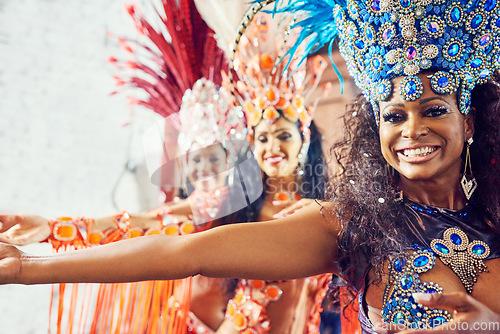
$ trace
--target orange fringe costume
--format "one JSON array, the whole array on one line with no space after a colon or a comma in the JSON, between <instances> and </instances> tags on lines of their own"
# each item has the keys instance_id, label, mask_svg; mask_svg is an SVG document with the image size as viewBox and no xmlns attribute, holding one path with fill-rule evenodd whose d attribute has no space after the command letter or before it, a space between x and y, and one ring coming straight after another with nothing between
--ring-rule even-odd
<instances>
[{"instance_id":1,"label":"orange fringe costume","mask_svg":"<svg viewBox=\"0 0 500 334\"><path fill-rule=\"evenodd\" d=\"M150 24L133 5L127 5L126 9L139 33L150 41L146 44L123 38L116 38L122 49L130 53L130 59L123 61L111 56L108 61L124 72L123 77L114 75L118 87L136 87L147 93L147 98L139 99L129 96L131 104L142 105L165 117L179 113L183 96L201 77L210 78L213 83L220 86L222 82L220 70L228 68L223 53L217 46L213 32L201 18L192 0L163 0L157 9L154 24ZM62 284L53 286L53 295L58 295L51 303L50 324L55 313L56 333L164 333L175 334L186 333L191 289L191 278L181 280L110 284ZM191 216L182 221L165 224L168 211L160 219L158 229L143 230L131 227L128 215L124 213L116 216L116 228L102 233L92 231L93 219L81 218L74 220L65 216L50 223L54 231L49 239L56 252L102 245L124 239L154 234L183 234L197 232ZM147 60L146 64L139 63L141 58Z\"/></svg>"},{"instance_id":2,"label":"orange fringe costume","mask_svg":"<svg viewBox=\"0 0 500 334\"><path fill-rule=\"evenodd\" d=\"M55 284L52 289L52 296L58 291L57 304L57 333L165 333L185 333L189 310L190 278L180 280L109 284L98 284L96 297L93 292L95 288L95 284L59 284L58 290ZM118 228L110 230L106 233L96 232L84 233L92 230L93 219L85 218L72 219L68 217L63 217L51 222L52 233L48 240L52 245L55 251L65 251L95 246L144 235L162 234L182 234L195 232L195 226L188 216L185 221L177 221L157 229L143 230L131 227L128 214L126 212L114 217ZM52 297L51 304L51 320L53 310ZM90 306L95 303L95 307Z\"/></svg>"}]
</instances>

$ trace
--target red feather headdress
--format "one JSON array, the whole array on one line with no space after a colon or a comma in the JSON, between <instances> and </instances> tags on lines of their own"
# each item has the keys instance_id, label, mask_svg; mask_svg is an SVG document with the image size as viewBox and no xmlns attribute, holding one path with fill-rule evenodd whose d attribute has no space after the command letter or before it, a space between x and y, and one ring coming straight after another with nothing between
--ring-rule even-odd
<instances>
[{"instance_id":1,"label":"red feather headdress","mask_svg":"<svg viewBox=\"0 0 500 334\"><path fill-rule=\"evenodd\" d=\"M227 64L223 52L217 45L213 32L202 19L196 8L193 0L162 0L161 11L155 10L154 23L164 26L168 35L157 28L144 17L134 5L127 5L127 11L133 19L138 32L148 38L154 45L147 44L129 39L119 38L118 40L124 50L128 51L135 58L124 61L120 61L113 57L109 60L121 68L124 66L134 70L131 74L124 73L121 77L115 76L118 85L140 88L148 95L140 99L132 97L131 103L144 106L165 117L179 112L182 101L182 97L186 90L191 89L197 80L204 77L212 81L218 86L222 84L221 70L227 70ZM145 56L144 62L136 58L138 53Z\"/></svg>"}]
</instances>

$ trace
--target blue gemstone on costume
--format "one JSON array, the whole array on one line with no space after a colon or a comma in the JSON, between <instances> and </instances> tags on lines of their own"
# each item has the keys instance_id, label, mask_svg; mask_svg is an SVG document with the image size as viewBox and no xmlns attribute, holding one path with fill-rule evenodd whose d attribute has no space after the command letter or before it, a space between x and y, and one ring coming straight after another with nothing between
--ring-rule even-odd
<instances>
[{"instance_id":1,"label":"blue gemstone on costume","mask_svg":"<svg viewBox=\"0 0 500 334\"><path fill-rule=\"evenodd\" d=\"M428 256L424 255L422 255L414 259L413 264L417 267L422 267L426 265L429 261L430 260Z\"/></svg>"},{"instance_id":2,"label":"blue gemstone on costume","mask_svg":"<svg viewBox=\"0 0 500 334\"><path fill-rule=\"evenodd\" d=\"M374 58L372 62L372 64L375 69L379 69L381 64L379 59L378 58ZM382 94L385 90L385 87L382 91ZM380 92L380 88L379 86L379 90Z\"/></svg>"},{"instance_id":3,"label":"blue gemstone on costume","mask_svg":"<svg viewBox=\"0 0 500 334\"><path fill-rule=\"evenodd\" d=\"M471 23L471 28L476 29L480 27L483 20L483 18L482 14L477 14L472 18Z\"/></svg>"},{"instance_id":4,"label":"blue gemstone on costume","mask_svg":"<svg viewBox=\"0 0 500 334\"><path fill-rule=\"evenodd\" d=\"M415 82L413 81L408 81L405 85L404 87L405 91L406 94L411 95L415 94L417 90L417 86Z\"/></svg>"},{"instance_id":5,"label":"blue gemstone on costume","mask_svg":"<svg viewBox=\"0 0 500 334\"><path fill-rule=\"evenodd\" d=\"M355 46L359 49L361 50L364 49L365 45L364 41L361 39L356 39L354 42Z\"/></svg>"},{"instance_id":6,"label":"blue gemstone on costume","mask_svg":"<svg viewBox=\"0 0 500 334\"><path fill-rule=\"evenodd\" d=\"M411 4L411 0L401 0L400 2L402 7L404 8L408 8Z\"/></svg>"},{"instance_id":7,"label":"blue gemstone on costume","mask_svg":"<svg viewBox=\"0 0 500 334\"><path fill-rule=\"evenodd\" d=\"M437 291L435 289L431 288L428 289L424 292L427 293L437 293Z\"/></svg>"},{"instance_id":8,"label":"blue gemstone on costume","mask_svg":"<svg viewBox=\"0 0 500 334\"><path fill-rule=\"evenodd\" d=\"M411 46L406 50L406 56L408 60L412 60L416 58L417 54L417 51L415 47Z\"/></svg>"},{"instance_id":9,"label":"blue gemstone on costume","mask_svg":"<svg viewBox=\"0 0 500 334\"><path fill-rule=\"evenodd\" d=\"M484 79L488 78L490 74L490 70L488 69L483 69L480 73L479 75L480 79Z\"/></svg>"},{"instance_id":10,"label":"blue gemstone on costume","mask_svg":"<svg viewBox=\"0 0 500 334\"><path fill-rule=\"evenodd\" d=\"M461 18L462 14L462 13L459 7L454 7L450 12L450 19L455 23L459 22Z\"/></svg>"},{"instance_id":11,"label":"blue gemstone on costume","mask_svg":"<svg viewBox=\"0 0 500 334\"><path fill-rule=\"evenodd\" d=\"M430 323L431 327L434 327L439 326L447 322L446 318L445 318L441 316L435 316L437 317L433 317L430 319Z\"/></svg>"},{"instance_id":12,"label":"blue gemstone on costume","mask_svg":"<svg viewBox=\"0 0 500 334\"><path fill-rule=\"evenodd\" d=\"M411 288L413 284L413 276L408 274L407 274L402 277L400 282L401 286L404 290L407 290Z\"/></svg>"},{"instance_id":13,"label":"blue gemstone on costume","mask_svg":"<svg viewBox=\"0 0 500 334\"><path fill-rule=\"evenodd\" d=\"M398 272L402 272L403 269L405 265L405 259L403 258L398 258L394 263L394 269Z\"/></svg>"},{"instance_id":14,"label":"blue gemstone on costume","mask_svg":"<svg viewBox=\"0 0 500 334\"><path fill-rule=\"evenodd\" d=\"M447 87L450 83L450 79L446 76L440 76L436 83L438 87L443 89Z\"/></svg>"},{"instance_id":15,"label":"blue gemstone on costume","mask_svg":"<svg viewBox=\"0 0 500 334\"><path fill-rule=\"evenodd\" d=\"M393 30L390 28L388 28L384 30L382 34L382 38L384 41L388 41L393 35Z\"/></svg>"},{"instance_id":16,"label":"blue gemstone on costume","mask_svg":"<svg viewBox=\"0 0 500 334\"><path fill-rule=\"evenodd\" d=\"M347 32L348 36L353 37L355 36L355 32L353 28L351 27L350 26L347 30Z\"/></svg>"},{"instance_id":17,"label":"blue gemstone on costume","mask_svg":"<svg viewBox=\"0 0 500 334\"><path fill-rule=\"evenodd\" d=\"M458 43L452 43L448 48L447 52L450 57L454 57L457 56L460 50L460 47Z\"/></svg>"},{"instance_id":18,"label":"blue gemstone on costume","mask_svg":"<svg viewBox=\"0 0 500 334\"><path fill-rule=\"evenodd\" d=\"M481 46L485 46L490 42L491 38L491 36L489 35L486 35L482 36L479 40L479 45Z\"/></svg>"},{"instance_id":19,"label":"blue gemstone on costume","mask_svg":"<svg viewBox=\"0 0 500 334\"><path fill-rule=\"evenodd\" d=\"M482 65L483 61L481 58L476 58L471 61L471 67L474 68L478 68Z\"/></svg>"},{"instance_id":20,"label":"blue gemstone on costume","mask_svg":"<svg viewBox=\"0 0 500 334\"><path fill-rule=\"evenodd\" d=\"M454 233L452 235L451 233L450 239L453 244L457 245L461 245L462 243L462 239L458 234Z\"/></svg>"},{"instance_id":21,"label":"blue gemstone on costume","mask_svg":"<svg viewBox=\"0 0 500 334\"><path fill-rule=\"evenodd\" d=\"M426 212L428 214L432 214L433 212L433 210L429 209L427 209Z\"/></svg>"},{"instance_id":22,"label":"blue gemstone on costume","mask_svg":"<svg viewBox=\"0 0 500 334\"><path fill-rule=\"evenodd\" d=\"M444 254L448 254L450 253L450 249L449 251L448 247L441 243L436 243L435 246L436 249L440 252Z\"/></svg>"},{"instance_id":23,"label":"blue gemstone on costume","mask_svg":"<svg viewBox=\"0 0 500 334\"><path fill-rule=\"evenodd\" d=\"M495 25L498 27L500 27L500 16L499 18L497 18L496 22L495 20Z\"/></svg>"},{"instance_id":24,"label":"blue gemstone on costume","mask_svg":"<svg viewBox=\"0 0 500 334\"><path fill-rule=\"evenodd\" d=\"M393 322L397 324L404 324L406 321L406 317L404 313L402 312L398 312L394 315L393 320Z\"/></svg>"},{"instance_id":25,"label":"blue gemstone on costume","mask_svg":"<svg viewBox=\"0 0 500 334\"><path fill-rule=\"evenodd\" d=\"M372 10L377 12L381 10L380 4L380 0L374 0L373 2L372 0L371 6Z\"/></svg>"},{"instance_id":26,"label":"blue gemstone on costume","mask_svg":"<svg viewBox=\"0 0 500 334\"><path fill-rule=\"evenodd\" d=\"M488 0L485 2L484 9L489 12L493 10L496 6L497 2L496 0Z\"/></svg>"},{"instance_id":27,"label":"blue gemstone on costume","mask_svg":"<svg viewBox=\"0 0 500 334\"><path fill-rule=\"evenodd\" d=\"M434 21L431 21L427 23L427 29L430 33L434 33L438 32L440 27L438 22Z\"/></svg>"},{"instance_id":28,"label":"blue gemstone on costume","mask_svg":"<svg viewBox=\"0 0 500 334\"><path fill-rule=\"evenodd\" d=\"M365 36L369 39L367 40L373 41L374 39L374 33L372 29L371 28L367 28L369 29L366 29L366 32Z\"/></svg>"},{"instance_id":29,"label":"blue gemstone on costume","mask_svg":"<svg viewBox=\"0 0 500 334\"><path fill-rule=\"evenodd\" d=\"M472 252L476 255L481 255L485 253L486 252L486 248L483 245L479 244L478 245L474 245L472 248Z\"/></svg>"}]
</instances>

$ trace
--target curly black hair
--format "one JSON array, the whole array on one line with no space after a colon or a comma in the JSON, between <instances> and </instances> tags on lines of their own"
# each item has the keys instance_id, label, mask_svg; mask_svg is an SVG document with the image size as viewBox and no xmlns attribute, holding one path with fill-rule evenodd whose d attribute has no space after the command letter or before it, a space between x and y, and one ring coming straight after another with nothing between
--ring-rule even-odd
<instances>
[{"instance_id":1,"label":"curly black hair","mask_svg":"<svg viewBox=\"0 0 500 334\"><path fill-rule=\"evenodd\" d=\"M337 265L341 268L343 277L351 288L358 285L360 277L359 267L374 266L380 273L381 265L391 253L400 251L409 246L409 242L398 221L402 210L402 202L396 200L396 196L399 176L387 163L381 153L379 130L373 115L371 106L361 94L354 103L350 104L344 117L345 129L345 138L334 144L331 151L340 168L339 172L331 177L328 192L328 200L334 203L332 207L334 216L338 217L342 226L342 232L338 242L341 250ZM472 171L478 183L478 187L474 195L486 216L491 222L496 232L500 235L500 198L498 191L500 184L499 156L500 144L498 137L500 130L500 77L497 73L488 83L476 87L472 92L471 109L474 114L475 133L474 142L470 148Z\"/></svg>"}]
</instances>

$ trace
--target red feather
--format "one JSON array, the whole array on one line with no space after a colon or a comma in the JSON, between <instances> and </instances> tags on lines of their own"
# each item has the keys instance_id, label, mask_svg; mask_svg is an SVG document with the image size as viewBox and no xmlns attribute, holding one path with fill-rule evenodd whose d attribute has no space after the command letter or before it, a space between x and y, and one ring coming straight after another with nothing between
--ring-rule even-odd
<instances>
[{"instance_id":1,"label":"red feather","mask_svg":"<svg viewBox=\"0 0 500 334\"><path fill-rule=\"evenodd\" d=\"M122 48L133 54L120 62L117 57L110 57L112 63L117 64L122 63L129 73L133 69L133 75L120 73L120 80L116 84L141 89L147 93L147 98L132 100L134 104L142 105L165 117L178 112L181 104L184 92L192 87L197 80L203 77L212 80L217 86L222 84L221 70L227 71L228 66L222 51L217 46L213 31L207 26L197 11L193 0L162 0L162 13L155 10L155 18L149 22L143 17L138 8L133 5L126 5L125 8L133 20L137 30L151 41L155 47L151 47L142 42L136 41L126 38L116 38ZM164 25L170 36L171 42L167 40L161 31L153 27L159 25ZM146 54L146 63L142 62L139 55Z\"/></svg>"}]
</instances>

